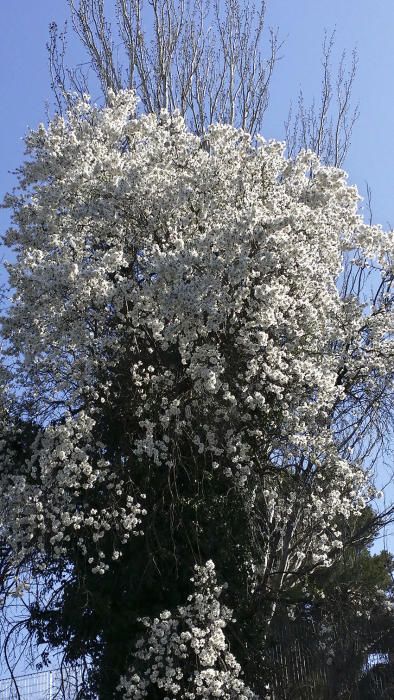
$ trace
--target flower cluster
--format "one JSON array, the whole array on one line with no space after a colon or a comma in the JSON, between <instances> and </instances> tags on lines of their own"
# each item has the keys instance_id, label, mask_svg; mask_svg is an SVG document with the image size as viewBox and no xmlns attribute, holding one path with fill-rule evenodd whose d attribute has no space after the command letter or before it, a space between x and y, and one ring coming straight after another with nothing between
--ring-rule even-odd
<instances>
[{"instance_id":1,"label":"flower cluster","mask_svg":"<svg viewBox=\"0 0 394 700\"><path fill-rule=\"evenodd\" d=\"M16 250L16 260L8 266L13 295L2 325L19 404L25 405L39 430L28 457L13 472L5 446L1 471L1 518L16 554L42 547L56 556L65 555L72 542L85 554L94 571L105 572L108 557L119 557L130 533L141 533L142 494L147 494L146 518L155 499L155 474L178 474L176 466L199 463L208 479L223 478L243 495L246 511L258 525L266 552L251 568L261 580L267 580L267 569L295 572L309 556L314 564L325 564L341 545L337 519L359 513L371 493L362 462L362 448L374 444L376 426L390 391L393 366L391 293L393 237L377 227L366 226L358 212L359 195L341 170L322 166L315 155L305 151L292 161L285 157L283 143L253 139L241 130L225 125L212 125L202 140L188 131L181 116L165 112L137 117L135 94L121 91L103 110L83 100L64 118L60 117L26 137L28 159L20 173L20 192L6 199L15 216L5 242ZM379 292L370 298L359 295L363 280L372 270ZM102 536L108 545L99 549Z\"/></svg>"},{"instance_id":2,"label":"flower cluster","mask_svg":"<svg viewBox=\"0 0 394 700\"><path fill-rule=\"evenodd\" d=\"M213 561L209 561L203 566L196 566L193 580L195 591L188 598L186 605L180 606L173 612L166 610L152 620L145 618L141 620L146 629L144 635L137 643L135 662L128 676L121 679L120 689L124 690L124 699L139 700L148 696L154 687L159 688L167 699L180 697L186 700L195 700L199 698L221 698L225 700L251 700L256 697L240 678L241 670L239 665L229 649L224 632L225 627L232 617L232 611L218 601L223 587L217 585L215 567Z\"/></svg>"},{"instance_id":3,"label":"flower cluster","mask_svg":"<svg viewBox=\"0 0 394 700\"><path fill-rule=\"evenodd\" d=\"M15 472L16 452L9 454L9 448L2 451L1 459L3 488L7 499L7 528L5 540L17 552L17 558L22 559L33 548L45 554L49 546L56 557L67 556L72 541L84 555L89 555L88 561L94 572L102 574L109 568L99 544L107 532L111 532L113 542L119 540L120 545L125 544L131 536L142 534L140 529L141 517L147 514L141 503L129 495L108 461L99 457L100 450L92 449L94 422L81 411L75 419L66 414L61 423L40 430L32 442L30 459L26 459L19 473ZM92 506L89 493L94 491L96 500L99 490L103 491L103 503L100 508ZM111 556L115 559L121 554L115 548ZM3 439L4 448L8 440ZM143 500L145 494L139 494Z\"/></svg>"}]
</instances>

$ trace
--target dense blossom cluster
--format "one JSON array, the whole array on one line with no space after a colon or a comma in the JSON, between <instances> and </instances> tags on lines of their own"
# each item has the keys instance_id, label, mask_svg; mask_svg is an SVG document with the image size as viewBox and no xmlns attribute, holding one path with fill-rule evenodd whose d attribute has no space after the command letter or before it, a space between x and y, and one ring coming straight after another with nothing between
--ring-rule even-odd
<instances>
[{"instance_id":1,"label":"dense blossom cluster","mask_svg":"<svg viewBox=\"0 0 394 700\"><path fill-rule=\"evenodd\" d=\"M145 635L137 642L137 650L135 654L135 664L131 669L129 678L122 678L121 688L125 690L124 699L137 700L149 696L149 691L154 687L160 688L167 698L183 698L187 700L194 700L198 698L223 698L223 700L251 700L257 697L244 683L240 677L241 669L235 658L229 651L224 632L227 622L232 620L232 611L218 601L223 588L217 585L215 567L212 561L208 561L204 566L196 566L193 579L195 592L188 597L187 605L179 606L175 612L164 611L156 618L152 620L145 618L141 621L146 627Z\"/></svg>"},{"instance_id":2,"label":"dense blossom cluster","mask_svg":"<svg viewBox=\"0 0 394 700\"><path fill-rule=\"evenodd\" d=\"M101 110L82 100L65 118L59 117L26 137L28 159L20 173L20 192L6 199L14 211L14 223L5 240L16 251L16 261L8 265L13 296L2 326L18 404L29 414L35 438L16 457L5 425L0 458L0 524L18 562L32 553L65 558L77 550L95 573L104 574L130 544L132 534L143 536L144 524L158 509L155 474L167 475L180 502L184 475L193 464L193 484L223 480L238 493L248 517L256 546L248 565L251 592L264 585L274 592L294 580L301 566L325 565L342 545L338 521L359 513L372 492L362 461L364 448L374 444L376 423L393 382L391 289L393 237L365 224L358 213L359 196L339 169L322 166L315 155L305 151L293 160L286 159L282 142L253 140L247 133L225 125L212 125L202 140L189 132L180 116L166 113L136 116L136 96L125 90ZM200 665L189 696L234 693L235 684L247 698L218 622L228 619L217 601L208 564L208 603L196 593L182 612L145 623L159 654L197 654ZM177 684L185 672L170 668L128 683L129 697L143 697L147 683ZM180 619L208 618L212 611L210 633L198 649L191 622L180 632ZM362 282L372 272L377 295L361 297ZM151 651L140 649L138 659L151 663Z\"/></svg>"},{"instance_id":3,"label":"dense blossom cluster","mask_svg":"<svg viewBox=\"0 0 394 700\"><path fill-rule=\"evenodd\" d=\"M76 538L76 544L84 555L89 554L85 543L88 537L96 546L88 561L94 571L103 574L108 568L104 553L100 548L100 541L109 530L114 543L118 540L121 545L126 543L132 535L143 534L139 527L146 510L130 495L125 494L126 488L107 460L98 458L91 446L93 441L92 430L95 421L80 411L74 419L67 413L61 423L49 426L38 432L30 447L31 454L17 473L15 468L18 458L16 450L9 450L10 439L15 439L9 426L3 438L2 482L4 491L3 504L3 516L6 520L9 532L7 540L15 551L15 561L22 560L33 544L35 549L44 553L49 545L55 556L67 555L70 540ZM103 489L104 505L98 510L86 495L93 488L96 494ZM115 559L121 555L120 550L114 549L111 556ZM83 538L77 535L82 530Z\"/></svg>"}]
</instances>

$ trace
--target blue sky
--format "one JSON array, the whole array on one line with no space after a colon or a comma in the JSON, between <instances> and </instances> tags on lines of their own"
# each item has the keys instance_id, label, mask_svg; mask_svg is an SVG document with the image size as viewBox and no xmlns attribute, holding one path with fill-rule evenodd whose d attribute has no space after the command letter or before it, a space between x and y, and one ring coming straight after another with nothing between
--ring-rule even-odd
<instances>
[{"instance_id":1,"label":"blue sky","mask_svg":"<svg viewBox=\"0 0 394 700\"><path fill-rule=\"evenodd\" d=\"M365 181L372 187L374 221L387 227L391 221L394 227L394 172L394 139L393 118L394 96L392 86L394 71L393 31L394 27L394 0L268 0L267 24L279 28L279 34L284 43L272 84L270 107L266 116L264 137L283 139L285 121L291 100L296 101L301 86L308 99L319 98L321 74L321 46L325 29L329 32L336 28L335 60L345 47L349 53L356 46L359 57L359 68L354 90L354 100L360 104L360 117L355 127L352 145L345 167L349 173L350 181L358 185L361 192L365 192ZM12 173L23 158L23 136L28 128L46 120L46 104L51 97L46 46L49 23L55 20L61 27L68 16L67 0L3 0L0 4L0 24L2 31L0 46L0 81L2 97L0 105L0 199L17 181ZM70 65L86 60L76 40L70 34L69 51ZM3 232L8 223L8 213L0 209L0 228ZM107 0L109 6L114 0Z\"/></svg>"},{"instance_id":2,"label":"blue sky","mask_svg":"<svg viewBox=\"0 0 394 700\"><path fill-rule=\"evenodd\" d=\"M354 90L354 96L360 107L360 117L355 127L351 150L345 168L349 173L350 179L363 193L366 179L372 187L374 220L386 227L390 221L394 227L393 174L394 148L393 113L394 99L393 91L394 55L392 38L394 27L394 2L390 0L326 0L274 0L269 2L268 21L279 28L285 44L282 50L283 57L277 67L277 73L272 85L271 106L266 123L267 136L278 137L289 98L294 98L301 85L308 96L319 95L321 70L320 61L320 48L325 28L329 33L336 28L336 52L337 58L344 48L350 53L353 47L357 48L359 59L358 73Z\"/></svg>"}]
</instances>

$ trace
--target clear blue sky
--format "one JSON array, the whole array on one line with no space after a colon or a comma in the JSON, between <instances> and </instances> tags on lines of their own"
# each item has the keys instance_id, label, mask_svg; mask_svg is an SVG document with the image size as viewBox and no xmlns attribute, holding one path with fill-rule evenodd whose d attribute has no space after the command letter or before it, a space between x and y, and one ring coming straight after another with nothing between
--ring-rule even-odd
<instances>
[{"instance_id":1,"label":"clear blue sky","mask_svg":"<svg viewBox=\"0 0 394 700\"><path fill-rule=\"evenodd\" d=\"M344 47L350 52L356 46L359 54L359 68L353 96L360 105L360 117L355 127L352 146L346 165L351 180L363 193L366 179L372 188L374 221L387 226L390 221L394 224L394 171L394 131L393 127L394 97L392 86L394 71L393 35L394 31L394 0L268 0L268 24L277 28L284 43L272 85L270 108L267 115L264 135L268 138L284 138L283 126L291 100L296 101L301 86L308 98L319 98L321 73L321 47L324 31L330 32L336 27L336 48L334 54L338 57ZM0 46L0 81L2 98L0 105L0 197L15 184L15 176L10 173L21 162L23 155L23 136L27 129L46 119L46 101L51 99L46 46L49 23L54 20L61 26L68 15L67 0L1 0L0 5L0 24L2 31ZM86 58L70 33L69 52L70 64L76 64ZM8 213L0 209L0 228L3 232L8 223ZM107 0L109 7L113 4L112 0Z\"/></svg>"}]
</instances>

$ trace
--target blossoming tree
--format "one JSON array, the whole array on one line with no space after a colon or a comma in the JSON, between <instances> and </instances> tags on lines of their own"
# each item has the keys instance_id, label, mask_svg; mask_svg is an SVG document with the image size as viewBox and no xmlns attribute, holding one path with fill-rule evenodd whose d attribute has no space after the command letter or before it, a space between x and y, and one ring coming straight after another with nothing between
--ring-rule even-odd
<instances>
[{"instance_id":1,"label":"blossoming tree","mask_svg":"<svg viewBox=\"0 0 394 700\"><path fill-rule=\"evenodd\" d=\"M323 166L310 151L288 161L282 143L266 141L228 125L212 125L201 137L189 132L181 116L165 111L138 116L134 92L109 93L106 108L93 107L87 99L27 136L27 159L20 171L20 191L7 197L14 222L5 239L17 256L8 266L12 297L2 323L10 382L3 391L5 408L2 423L0 526L13 569L24 567L45 582L45 594L30 606L30 625L40 640L62 646L69 661L89 656L93 661L84 694L98 690L100 697L151 698L250 698L267 693L261 654L278 601L317 568L330 565L343 545L341 524L360 513L374 492L367 468L391 427L393 362L392 331L392 235L364 224L357 210L359 196L340 169Z\"/></svg>"}]
</instances>

